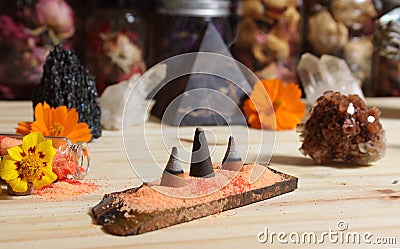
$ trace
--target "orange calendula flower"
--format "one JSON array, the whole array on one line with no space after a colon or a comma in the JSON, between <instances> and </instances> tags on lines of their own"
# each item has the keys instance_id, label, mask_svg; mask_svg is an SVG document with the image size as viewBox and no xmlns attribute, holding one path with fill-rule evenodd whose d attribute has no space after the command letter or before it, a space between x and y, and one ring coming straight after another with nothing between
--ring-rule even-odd
<instances>
[{"instance_id":1,"label":"orange calendula flower","mask_svg":"<svg viewBox=\"0 0 400 249\"><path fill-rule=\"evenodd\" d=\"M67 109L67 106L60 106L55 108L51 108L45 101L43 105L40 103L36 105L34 112L35 120L34 122L19 122L15 133L22 134L26 134L37 131L42 133L45 136L60 136L69 138L73 143L79 142L88 142L92 139L91 130L86 123L82 122L78 123L78 114L75 108Z\"/></svg>"},{"instance_id":2,"label":"orange calendula flower","mask_svg":"<svg viewBox=\"0 0 400 249\"><path fill-rule=\"evenodd\" d=\"M250 127L261 129L261 128L266 129L281 130L294 129L297 124L301 122L301 118L305 116L305 105L301 100L301 90L295 83L285 84L284 80L274 79L270 79L268 80L261 80L255 84L249 99L245 101L242 108Z\"/></svg>"},{"instance_id":3,"label":"orange calendula flower","mask_svg":"<svg viewBox=\"0 0 400 249\"><path fill-rule=\"evenodd\" d=\"M57 179L57 175L52 170L52 161L57 151L53 148L51 140L44 140L43 135L39 132L33 132L23 138L22 145L18 145L8 149L8 155L5 155L1 161L0 170L0 177L7 182L15 192L22 193L28 191L28 183L32 183L35 188L39 189L51 183Z\"/></svg>"}]
</instances>

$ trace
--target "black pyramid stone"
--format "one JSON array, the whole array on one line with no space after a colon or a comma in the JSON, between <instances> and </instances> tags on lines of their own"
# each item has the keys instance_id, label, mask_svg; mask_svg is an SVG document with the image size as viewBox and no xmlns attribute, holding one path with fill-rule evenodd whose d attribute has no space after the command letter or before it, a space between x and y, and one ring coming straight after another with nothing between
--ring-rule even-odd
<instances>
[{"instance_id":1,"label":"black pyramid stone","mask_svg":"<svg viewBox=\"0 0 400 249\"><path fill-rule=\"evenodd\" d=\"M99 103L97 97L97 92L95 79L90 75L88 70L85 66L81 65L76 55L71 51L65 49L60 45L56 45L47 57L43 69L43 73L40 84L32 94L33 108L39 103L47 102L52 107L65 106L69 109L75 107L79 115L79 122L83 122L87 123L92 133L93 138L97 138L101 136L102 131L100 121L101 112Z\"/></svg>"},{"instance_id":2,"label":"black pyramid stone","mask_svg":"<svg viewBox=\"0 0 400 249\"><path fill-rule=\"evenodd\" d=\"M252 87L246 79L245 75L237 63L220 63L217 61L202 61L201 57L197 56L189 65L168 65L167 70L167 74L171 71L178 71L182 68L192 68L192 72L196 72L196 68L205 68L210 67L218 72L224 71L236 79L234 83L229 80L210 74L199 74L195 73L184 75L173 80L164 85L154 96L155 104L152 110L152 114L168 124L177 126L182 125L194 126L195 125L208 125L247 124L238 107L251 91ZM216 53L231 58L232 56L216 28L212 23L209 23L192 48L190 52L205 52Z\"/></svg>"}]
</instances>

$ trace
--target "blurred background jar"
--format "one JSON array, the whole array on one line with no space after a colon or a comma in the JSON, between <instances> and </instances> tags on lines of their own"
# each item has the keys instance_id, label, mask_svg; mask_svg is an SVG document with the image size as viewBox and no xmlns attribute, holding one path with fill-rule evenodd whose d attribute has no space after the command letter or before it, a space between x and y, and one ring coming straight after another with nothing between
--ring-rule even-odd
<instances>
[{"instance_id":1,"label":"blurred background jar","mask_svg":"<svg viewBox=\"0 0 400 249\"><path fill-rule=\"evenodd\" d=\"M89 13L85 21L85 61L90 71L96 78L98 94L100 95L108 85L114 84L128 79L134 74L142 74L146 69L146 65L148 61L148 53L147 55L150 33L150 24L149 13L151 6L151 1L147 0L120 0L116 1L102 0L88 0L88 5Z\"/></svg>"},{"instance_id":2,"label":"blurred background jar","mask_svg":"<svg viewBox=\"0 0 400 249\"><path fill-rule=\"evenodd\" d=\"M400 96L400 2L396 1L396 6L393 1L383 1L382 9L383 14L376 22L376 28L374 38L374 52L372 68L372 81L366 90L366 96Z\"/></svg>"},{"instance_id":3,"label":"blurred background jar","mask_svg":"<svg viewBox=\"0 0 400 249\"><path fill-rule=\"evenodd\" d=\"M287 82L297 82L296 69L296 64L300 55L301 36L300 27L300 22L301 18L299 10L301 6L301 1L293 0L242 0L239 5L237 12L240 19L237 28L237 36L233 48L233 53L236 58L256 73L258 77L262 79L277 78L285 80Z\"/></svg>"},{"instance_id":4,"label":"blurred background jar","mask_svg":"<svg viewBox=\"0 0 400 249\"><path fill-rule=\"evenodd\" d=\"M76 33L76 29L74 11L67 1L61 0L22 0L14 1L0 0L0 99L30 99L33 90L40 82L42 71L42 67L45 61L46 57L53 45L61 43L69 49L72 45L72 39Z\"/></svg>"},{"instance_id":5,"label":"blurred background jar","mask_svg":"<svg viewBox=\"0 0 400 249\"><path fill-rule=\"evenodd\" d=\"M234 37L234 32L231 26L231 0L156 0L156 12L154 18L155 21L154 26L153 41L154 53L151 65L153 65L163 60L176 55L189 52L196 52L191 50L196 42L204 31L208 23L213 23L229 49Z\"/></svg>"},{"instance_id":6,"label":"blurred background jar","mask_svg":"<svg viewBox=\"0 0 400 249\"><path fill-rule=\"evenodd\" d=\"M373 0L312 0L308 1L304 1L303 11L304 21L304 36L303 51L319 56L323 54L330 54L344 59L352 72L359 80L363 87L370 84L371 78L371 68L373 49L373 42L374 22L378 15L377 9Z\"/></svg>"}]
</instances>

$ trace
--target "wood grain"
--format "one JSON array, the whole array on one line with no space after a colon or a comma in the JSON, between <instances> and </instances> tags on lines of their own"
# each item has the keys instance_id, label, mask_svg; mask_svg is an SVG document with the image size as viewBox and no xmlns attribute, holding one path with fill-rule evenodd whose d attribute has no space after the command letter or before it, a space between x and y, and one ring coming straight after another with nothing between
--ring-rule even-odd
<instances>
[{"instance_id":1,"label":"wood grain","mask_svg":"<svg viewBox=\"0 0 400 249\"><path fill-rule=\"evenodd\" d=\"M303 156L298 150L300 143L295 131L277 132L273 156L269 167L296 176L299 180L298 189L293 192L271 199L201 219L145 234L128 237L113 236L102 230L101 226L96 225L90 213L93 206L100 202L104 194L141 185L141 181L130 165L125 152L121 131L104 131L103 136L89 144L92 157L92 164L90 172L86 180L100 185L100 189L91 194L82 196L74 200L50 202L36 196L18 197L11 197L4 193L0 193L0 248L207 248L271 248L283 246L278 242L262 244L257 241L257 235L267 227L269 231L292 233L313 232L320 234L331 229L335 230L339 220L348 222L348 232L369 232L376 236L389 236L397 238L397 244L385 247L400 247L400 183L395 183L400 177L399 157L400 149L400 98L367 99L369 105L382 105L383 124L386 130L387 140L387 149L385 158L369 166L357 167L338 164L328 165L314 165L311 159ZM130 148L135 159L134 168L141 170L145 177L156 178L160 176L163 164L168 160L169 155L162 139L161 124L151 122L146 124L127 129L124 134L129 136L131 143ZM32 107L30 102L14 102L2 101L0 105L0 132L13 132L18 121L32 120ZM260 142L260 134L274 135L270 131L248 130L249 144L248 153L244 158L250 163L259 153L255 150ZM206 127L215 131L215 141L225 141L230 133L225 127ZM212 161L219 162L223 158L225 146L218 143L212 149ZM244 136L235 138L238 145L246 142L247 127L231 127ZM170 136L166 138L167 142L180 141L176 137L175 127L162 126ZM194 127L180 127L179 132L184 137L190 138L194 131ZM147 150L159 164L156 168L149 164ZM268 162L268 155L261 154L260 161ZM350 248L367 247L367 244L350 245ZM310 248L311 244L300 244L295 247ZM338 246L327 242L322 246L329 247ZM146 141L142 139L143 131L146 131ZM182 142L182 146L190 147L190 143Z\"/></svg>"}]
</instances>

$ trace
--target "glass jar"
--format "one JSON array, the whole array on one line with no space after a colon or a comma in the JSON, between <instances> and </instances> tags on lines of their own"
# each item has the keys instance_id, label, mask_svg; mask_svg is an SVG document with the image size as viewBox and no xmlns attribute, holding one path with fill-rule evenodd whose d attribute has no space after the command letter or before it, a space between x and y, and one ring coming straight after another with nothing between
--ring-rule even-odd
<instances>
[{"instance_id":1,"label":"glass jar","mask_svg":"<svg viewBox=\"0 0 400 249\"><path fill-rule=\"evenodd\" d=\"M304 20L303 51L312 53L317 56L325 54L333 55L344 59L352 72L360 81L363 85L367 85L371 80L371 66L373 50L373 44L374 20L378 14L373 0L312 0L308 1L303 1Z\"/></svg>"},{"instance_id":2,"label":"glass jar","mask_svg":"<svg viewBox=\"0 0 400 249\"><path fill-rule=\"evenodd\" d=\"M44 136L45 140L52 140L52 145L57 151L52 163L53 172L57 174L58 180L62 180L66 178L72 178L80 180L84 178L87 174L89 169L90 163L90 156L89 149L86 142L78 142L74 144L68 138L64 137L60 137ZM21 144L23 139L24 135L14 134L0 134L0 156L4 156L8 148ZM6 138L11 138L12 140L5 141Z\"/></svg>"},{"instance_id":3,"label":"glass jar","mask_svg":"<svg viewBox=\"0 0 400 249\"><path fill-rule=\"evenodd\" d=\"M150 32L150 27L148 15L150 1L146 0L124 0L116 1L100 0L91 0L88 5L90 10L89 14L85 21L85 45L86 49L85 57L86 63L90 71L96 78L97 89L100 96L107 86L128 79L134 74L141 74L146 70L148 37Z\"/></svg>"},{"instance_id":4,"label":"glass jar","mask_svg":"<svg viewBox=\"0 0 400 249\"><path fill-rule=\"evenodd\" d=\"M153 37L153 47L154 53L152 57L151 64L153 65L163 60L176 55L189 52L197 52L194 46L209 23L213 23L227 46L228 48L231 44L233 39L233 33L230 24L229 16L230 16L230 0L158 0L156 3L156 10Z\"/></svg>"},{"instance_id":5,"label":"glass jar","mask_svg":"<svg viewBox=\"0 0 400 249\"><path fill-rule=\"evenodd\" d=\"M279 1L243 0L239 6L237 12L240 19L237 28L237 36L233 48L233 56L240 61L256 73L259 78L263 79L278 78L288 82L297 82L296 71L296 66L300 53L300 30L299 26L301 17L299 10L301 1L294 0L288 1Z\"/></svg>"},{"instance_id":6,"label":"glass jar","mask_svg":"<svg viewBox=\"0 0 400 249\"><path fill-rule=\"evenodd\" d=\"M40 82L44 62L53 45L61 43L67 48L71 46L71 40L75 33L75 21L74 12L69 4L64 0L57 1L33 0L26 0L14 1L0 0L0 99L30 99L33 90ZM55 11L59 12L57 16L52 13Z\"/></svg>"},{"instance_id":7,"label":"glass jar","mask_svg":"<svg viewBox=\"0 0 400 249\"><path fill-rule=\"evenodd\" d=\"M374 39L374 45L375 45L373 61L372 81L370 86L366 90L368 96L400 96L400 39L399 41L400 33L400 7L397 8L385 14L376 21L376 29Z\"/></svg>"}]
</instances>

